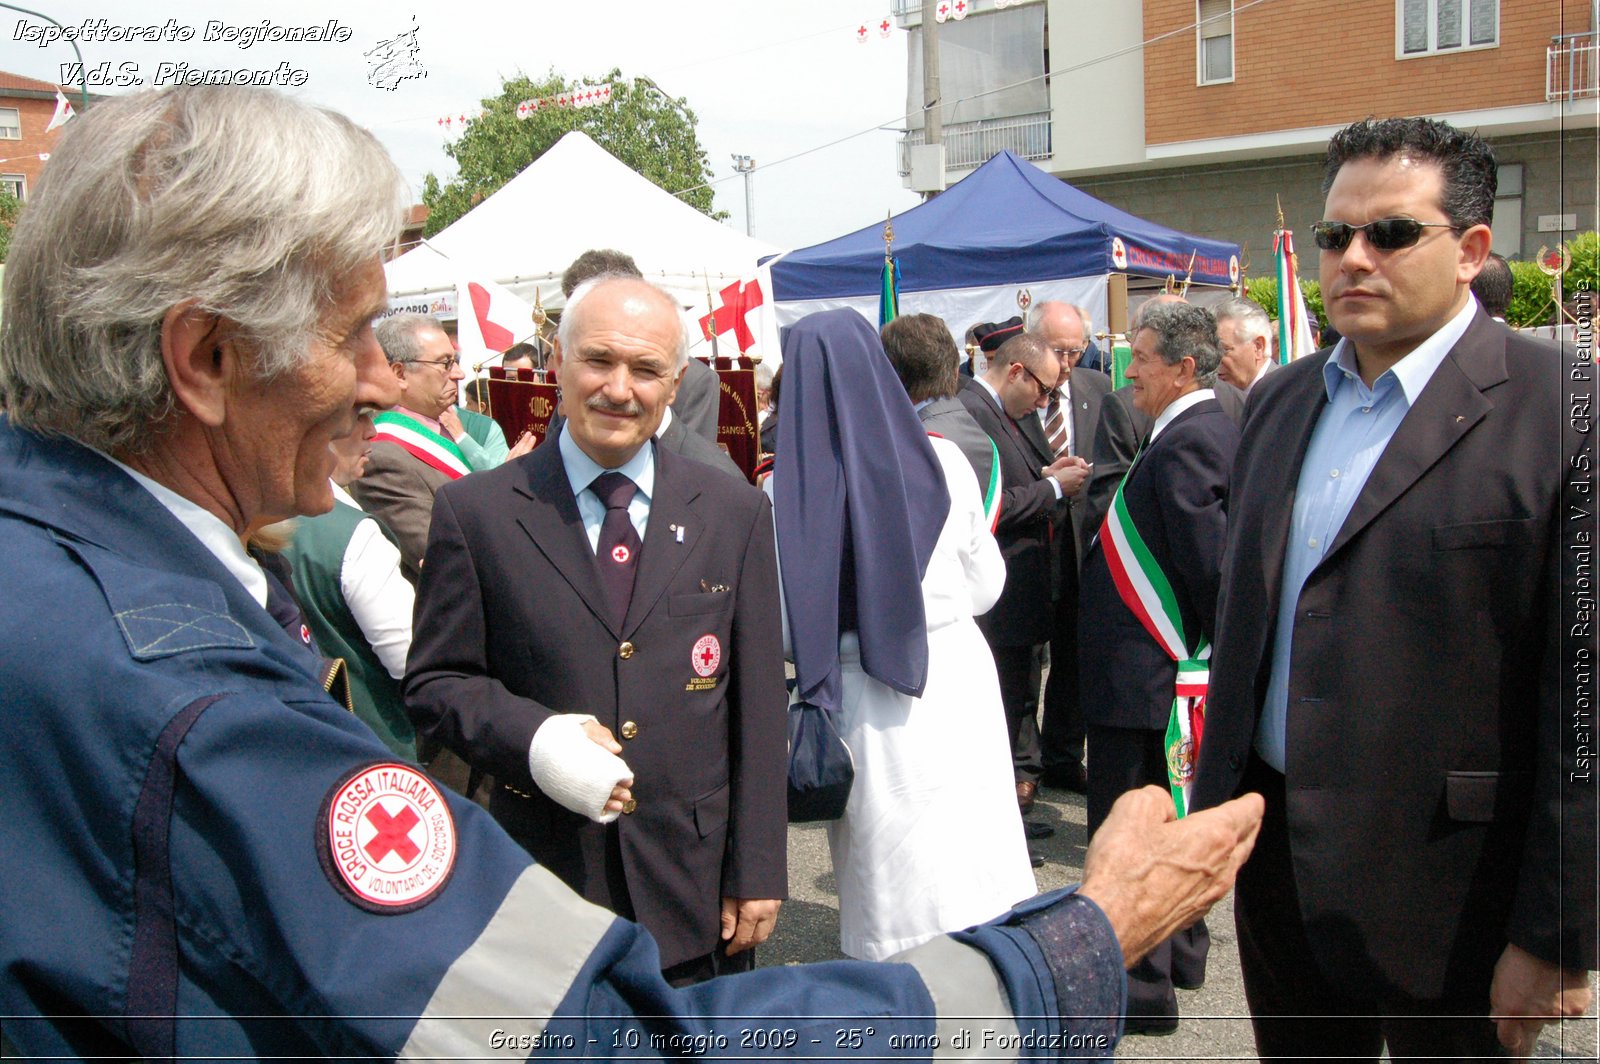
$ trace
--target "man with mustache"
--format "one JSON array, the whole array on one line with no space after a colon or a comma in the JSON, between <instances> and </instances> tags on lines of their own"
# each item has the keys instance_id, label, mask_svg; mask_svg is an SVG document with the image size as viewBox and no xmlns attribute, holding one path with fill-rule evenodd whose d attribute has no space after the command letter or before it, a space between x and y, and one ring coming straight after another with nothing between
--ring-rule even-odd
<instances>
[{"instance_id":1,"label":"man with mustache","mask_svg":"<svg viewBox=\"0 0 1600 1064\"><path fill-rule=\"evenodd\" d=\"M1324 219L1314 225L1325 306L1343 341L1264 376L1251 390L1232 476L1222 581L1195 808L1246 790L1263 794L1267 809L1256 851L1239 877L1235 911L1244 981L1261 1058L1379 1058L1475 1059L1530 1054L1541 1025L1585 1011L1595 959L1595 788L1569 715L1587 697L1561 662L1564 632L1592 655L1593 634L1561 620L1578 596L1570 542L1588 543L1594 524L1563 478L1590 465L1593 429L1564 403L1562 359L1488 318L1468 289L1489 255L1496 184L1495 155L1482 139L1431 119L1367 120L1338 132L1327 147ZM1592 362L1573 362L1575 392L1592 392Z\"/></svg>"},{"instance_id":2,"label":"man with mustache","mask_svg":"<svg viewBox=\"0 0 1600 1064\"><path fill-rule=\"evenodd\" d=\"M753 966L754 947L770 935L786 885L786 703L771 512L763 494L744 482L653 441L689 358L680 315L670 296L638 277L604 274L577 287L566 307L550 365L561 388L565 423L557 436L524 458L443 488L436 497L406 683L407 704L422 736L441 743L498 781L489 808L511 835L583 896L643 925L657 937L664 976L679 986Z\"/></svg>"}]
</instances>

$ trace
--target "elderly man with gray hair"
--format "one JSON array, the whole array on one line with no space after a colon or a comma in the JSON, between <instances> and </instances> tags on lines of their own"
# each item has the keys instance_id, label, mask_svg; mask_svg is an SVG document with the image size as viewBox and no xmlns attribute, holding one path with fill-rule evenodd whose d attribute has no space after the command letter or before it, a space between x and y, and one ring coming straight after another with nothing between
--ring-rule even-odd
<instances>
[{"instance_id":1,"label":"elderly man with gray hair","mask_svg":"<svg viewBox=\"0 0 1600 1064\"><path fill-rule=\"evenodd\" d=\"M1088 825L1091 835L1106 819L1114 802L1124 793L1151 785L1168 786L1181 816L1202 729L1191 717L1203 696L1219 588L1230 468L1240 434L1210 390L1221 356L1212 317L1205 309L1181 303L1146 305L1132 338L1133 356L1127 370L1134 406L1153 422L1147 438L1114 495L1110 510L1084 565L1080 608L1094 622L1079 633L1081 705L1088 732ZM1209 939L1203 922L1176 935L1129 971L1128 1030L1150 1034L1171 1033L1179 1024L1174 985L1192 988L1203 982Z\"/></svg>"},{"instance_id":2,"label":"elderly man with gray hair","mask_svg":"<svg viewBox=\"0 0 1600 1064\"><path fill-rule=\"evenodd\" d=\"M1272 357L1272 324L1265 311L1253 301L1238 298L1225 301L1212 308L1221 354L1218 377L1247 394L1258 380L1277 366Z\"/></svg>"},{"instance_id":3,"label":"elderly man with gray hair","mask_svg":"<svg viewBox=\"0 0 1600 1064\"><path fill-rule=\"evenodd\" d=\"M863 1051L920 1058L954 1016L983 1015L1017 1045L1113 1045L1123 962L1224 894L1260 820L1252 800L1180 825L1163 823L1145 800L1126 803L1086 857L1085 886L955 938L940 938L889 963L778 968L694 991L670 992L660 979L656 946L643 930L575 897L476 808L401 760L322 688L317 660L273 618L272 588L243 545L264 524L330 509L331 441L398 396L371 327L387 302L381 256L398 235L410 197L397 170L372 135L333 113L260 89L188 86L105 99L68 126L14 233L0 333L0 675L4 675L0 847L7 873L0 881L0 1054L30 1057L426 1059L638 1046L748 1055L740 1032L770 1032L767 1053L811 1054L799 1031L833 1034L839 1017L864 1016ZM730 593L671 603L677 616L709 620Z\"/></svg>"}]
</instances>

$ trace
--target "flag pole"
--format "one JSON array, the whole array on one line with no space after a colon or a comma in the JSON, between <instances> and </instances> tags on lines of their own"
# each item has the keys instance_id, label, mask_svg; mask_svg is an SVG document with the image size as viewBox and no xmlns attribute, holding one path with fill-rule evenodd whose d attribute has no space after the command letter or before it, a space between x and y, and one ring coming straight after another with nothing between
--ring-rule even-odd
<instances>
[{"instance_id":1,"label":"flag pole","mask_svg":"<svg viewBox=\"0 0 1600 1064\"><path fill-rule=\"evenodd\" d=\"M715 318L715 308L709 283L709 272L703 270L703 276L705 284L708 313L711 323L708 331L713 353L712 369L717 369L717 362L720 358L719 346L717 338L717 324Z\"/></svg>"},{"instance_id":2,"label":"flag pole","mask_svg":"<svg viewBox=\"0 0 1600 1064\"><path fill-rule=\"evenodd\" d=\"M885 251L883 274L880 289L879 322L880 329L898 316L898 296L895 265L892 252L894 235L892 223L892 209L886 213L886 220L883 232Z\"/></svg>"}]
</instances>

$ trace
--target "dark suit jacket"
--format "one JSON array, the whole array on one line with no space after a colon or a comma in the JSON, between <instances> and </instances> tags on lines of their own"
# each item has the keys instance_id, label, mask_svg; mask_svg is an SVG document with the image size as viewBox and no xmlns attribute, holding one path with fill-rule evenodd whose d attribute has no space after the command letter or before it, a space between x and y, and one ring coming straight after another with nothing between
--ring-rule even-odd
<instances>
[{"instance_id":1,"label":"dark suit jacket","mask_svg":"<svg viewBox=\"0 0 1600 1064\"><path fill-rule=\"evenodd\" d=\"M1110 378L1103 373L1080 366L1071 374L1071 389L1074 453L1091 462L1092 445L1099 422L1103 401L1110 392ZM1072 563L1080 567L1095 529L1088 524L1090 509L1087 503L1089 485L1087 481L1081 490L1066 500L1065 514L1070 517L1070 529L1067 522L1058 523L1057 532L1058 538L1070 532L1072 540L1058 542L1064 559L1070 555ZM1019 422L1025 434L1042 455L1053 456L1038 416L1032 416Z\"/></svg>"},{"instance_id":2,"label":"dark suit jacket","mask_svg":"<svg viewBox=\"0 0 1600 1064\"><path fill-rule=\"evenodd\" d=\"M1091 461L1094 467L1086 491L1084 523L1087 532L1086 541L1098 534L1117 487L1131 464L1140 443L1150 432L1154 420L1135 408L1132 402L1132 385L1125 385L1108 393L1102 401L1100 418L1095 431Z\"/></svg>"},{"instance_id":3,"label":"dark suit jacket","mask_svg":"<svg viewBox=\"0 0 1600 1064\"><path fill-rule=\"evenodd\" d=\"M760 490L658 447L655 490L628 617L619 629L609 621L597 568L556 443L551 442L515 461L449 485L437 497L405 685L408 710L419 729L513 789L497 789L490 810L513 837L575 889L601 904L611 903L606 835L614 829L633 913L657 938L664 967L711 952L718 940L720 897L781 898L786 895L786 705L773 528L769 503ZM608 830L545 798L529 776L528 747L537 728L554 712L590 712L616 735L635 777L636 810ZM714 637L721 652L712 687L702 690L691 657L704 636Z\"/></svg>"},{"instance_id":4,"label":"dark suit jacket","mask_svg":"<svg viewBox=\"0 0 1600 1064\"><path fill-rule=\"evenodd\" d=\"M994 646L1027 646L1048 642L1054 629L1052 524L1059 504L1054 489L1040 471L1047 462L984 387L973 380L963 379L957 396L980 428L993 439L999 453L1003 488L996 535L1008 571L1001 597L990 611L978 618L979 627Z\"/></svg>"},{"instance_id":5,"label":"dark suit jacket","mask_svg":"<svg viewBox=\"0 0 1600 1064\"><path fill-rule=\"evenodd\" d=\"M1123 491L1130 518L1170 583L1192 647L1198 633L1212 639L1225 531L1229 475L1239 437L1238 430L1213 398L1182 412L1163 430L1135 465ZM1117 728L1166 729L1173 700L1176 664L1123 602L1112 579L1102 541L1097 539L1084 564L1079 615L1095 619L1079 629L1080 702L1086 723Z\"/></svg>"},{"instance_id":6,"label":"dark suit jacket","mask_svg":"<svg viewBox=\"0 0 1600 1064\"><path fill-rule=\"evenodd\" d=\"M374 516L394 534L401 551L403 575L415 585L424 558L435 495L441 486L452 482L449 476L414 457L400 446L386 441L378 441L373 444L370 460L362 477L351 483L348 490L366 512Z\"/></svg>"},{"instance_id":7,"label":"dark suit jacket","mask_svg":"<svg viewBox=\"0 0 1600 1064\"><path fill-rule=\"evenodd\" d=\"M1212 387L1215 397L1227 417L1237 426L1242 423L1246 395L1244 391L1219 378L1214 381Z\"/></svg>"},{"instance_id":8,"label":"dark suit jacket","mask_svg":"<svg viewBox=\"0 0 1600 1064\"><path fill-rule=\"evenodd\" d=\"M721 400L720 379L716 371L698 359L691 357L672 405L675 420L682 420L689 429L714 445L717 439Z\"/></svg>"},{"instance_id":9,"label":"dark suit jacket","mask_svg":"<svg viewBox=\"0 0 1600 1064\"><path fill-rule=\"evenodd\" d=\"M947 397L932 400L918 411L919 418L930 433L935 433L957 445L977 476L980 494L986 492L992 475L995 451L989 436L979 426L963 404L957 398Z\"/></svg>"},{"instance_id":10,"label":"dark suit jacket","mask_svg":"<svg viewBox=\"0 0 1600 1064\"><path fill-rule=\"evenodd\" d=\"M1434 999L1450 986L1484 985L1506 942L1571 968L1595 968L1595 805L1593 783L1572 784L1579 749L1561 699L1561 607L1573 590L1561 582L1562 533L1571 526L1560 495L1566 471L1586 468L1593 429L1579 437L1567 415L1560 358L1491 321L1480 311L1403 420L1297 603L1288 694L1286 810L1296 885L1312 945L1329 976ZM1326 403L1322 371L1326 350L1275 371L1252 389L1234 474L1209 707L1194 805L1215 804L1235 792L1250 754L1269 673L1287 537L1306 444Z\"/></svg>"},{"instance_id":11,"label":"dark suit jacket","mask_svg":"<svg viewBox=\"0 0 1600 1064\"><path fill-rule=\"evenodd\" d=\"M659 445L664 449L715 468L731 475L744 482L748 482L742 472L727 453L721 447L709 442L697 432L689 430L682 419L674 412L673 418L665 430L661 431L656 438Z\"/></svg>"}]
</instances>

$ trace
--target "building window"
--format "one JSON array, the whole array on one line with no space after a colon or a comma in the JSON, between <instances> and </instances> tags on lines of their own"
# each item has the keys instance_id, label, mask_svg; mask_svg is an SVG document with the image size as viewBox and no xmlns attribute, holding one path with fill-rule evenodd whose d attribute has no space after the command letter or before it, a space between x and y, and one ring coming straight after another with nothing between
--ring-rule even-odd
<instances>
[{"instance_id":1,"label":"building window","mask_svg":"<svg viewBox=\"0 0 1600 1064\"><path fill-rule=\"evenodd\" d=\"M20 115L18 108L0 107L0 139L21 140Z\"/></svg>"},{"instance_id":2,"label":"building window","mask_svg":"<svg viewBox=\"0 0 1600 1064\"><path fill-rule=\"evenodd\" d=\"M1492 47L1498 46L1499 0L1397 0L1397 57L1402 58Z\"/></svg>"},{"instance_id":3,"label":"building window","mask_svg":"<svg viewBox=\"0 0 1600 1064\"><path fill-rule=\"evenodd\" d=\"M18 174L0 174L0 193L7 193L19 201L23 200L25 187L25 176Z\"/></svg>"},{"instance_id":4,"label":"building window","mask_svg":"<svg viewBox=\"0 0 1600 1064\"><path fill-rule=\"evenodd\" d=\"M1233 0L1197 0L1197 64L1199 85L1231 82L1234 76L1233 35Z\"/></svg>"}]
</instances>

